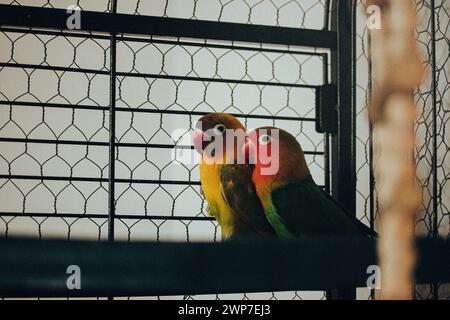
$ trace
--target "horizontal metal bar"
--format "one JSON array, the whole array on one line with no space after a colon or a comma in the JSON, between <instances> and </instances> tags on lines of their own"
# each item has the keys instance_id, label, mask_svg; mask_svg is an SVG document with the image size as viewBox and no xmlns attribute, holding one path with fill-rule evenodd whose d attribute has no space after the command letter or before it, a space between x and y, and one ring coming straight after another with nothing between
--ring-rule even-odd
<instances>
[{"instance_id":1,"label":"horizontal metal bar","mask_svg":"<svg viewBox=\"0 0 450 320\"><path fill-rule=\"evenodd\" d=\"M96 110L101 111L109 111L109 107L105 106L86 105L80 104L75 105L71 104L61 104L45 102L20 101L2 100L0 100L0 105L4 105L9 106L9 105L16 106L36 107L43 108L43 107L50 108L74 109Z\"/></svg>"},{"instance_id":2,"label":"horizontal metal bar","mask_svg":"<svg viewBox=\"0 0 450 320\"><path fill-rule=\"evenodd\" d=\"M192 81L214 83L222 83L241 84L259 86L267 86L286 87L299 88L312 89L316 89L320 86L314 85L301 84L291 83L287 83L264 81L243 80L233 79L213 78L182 76L167 75L157 74L137 73L133 73L117 72L117 77L130 77L141 78L164 79L173 80L188 81Z\"/></svg>"},{"instance_id":3,"label":"horizontal metal bar","mask_svg":"<svg viewBox=\"0 0 450 320\"><path fill-rule=\"evenodd\" d=\"M0 67L11 68L31 69L36 70L59 71L64 72L68 72L85 73L92 74L109 75L109 71L91 69L81 68L76 68L56 66L42 65L31 64L9 63L0 63Z\"/></svg>"},{"instance_id":4,"label":"horizontal metal bar","mask_svg":"<svg viewBox=\"0 0 450 320\"><path fill-rule=\"evenodd\" d=\"M60 140L40 139L20 138L16 138L0 137L0 142L19 143L42 144L68 145L94 146L108 146L107 142L86 141L68 140Z\"/></svg>"},{"instance_id":5,"label":"horizontal metal bar","mask_svg":"<svg viewBox=\"0 0 450 320\"><path fill-rule=\"evenodd\" d=\"M110 36L103 34L98 34L87 32L66 31L60 30L56 31L47 29L33 29L29 26L19 28L0 26L0 32L11 33L31 34L35 35L56 36L69 37L80 38L91 39L106 40L110 41Z\"/></svg>"},{"instance_id":6,"label":"horizontal metal bar","mask_svg":"<svg viewBox=\"0 0 450 320\"><path fill-rule=\"evenodd\" d=\"M87 182L104 182L106 183L110 180L107 178L83 177L54 176L45 176L23 175L0 175L0 179L17 180L35 180L42 181L40 180L55 181L64 181ZM200 181L190 181L168 180L160 180L138 179L122 179L118 178L114 180L116 183L139 184L146 184L169 185L200 185Z\"/></svg>"},{"instance_id":7,"label":"horizontal metal bar","mask_svg":"<svg viewBox=\"0 0 450 320\"><path fill-rule=\"evenodd\" d=\"M368 266L377 265L376 242L372 240L357 241L351 238L296 240L287 241L275 240L260 241L254 240L218 243L194 243L112 242L15 239L0 239L0 296L11 297L136 296L203 294L305 290L322 290L332 288L366 287ZM450 282L450 243L442 241L418 240L416 244L419 258L415 271L415 283ZM67 286L67 267L76 264L81 270L81 290L69 290Z\"/></svg>"},{"instance_id":8,"label":"horizontal metal bar","mask_svg":"<svg viewBox=\"0 0 450 320\"><path fill-rule=\"evenodd\" d=\"M88 213L84 214L80 213L47 213L27 212L23 213L19 212L0 212L0 216L7 217L24 217L51 218L59 218L92 219L108 219L108 214ZM215 218L206 216L184 216L176 215L178 216L156 215L148 215L126 214L116 214L115 217L116 219L129 220L161 220L194 221L215 221Z\"/></svg>"},{"instance_id":9,"label":"horizontal metal bar","mask_svg":"<svg viewBox=\"0 0 450 320\"><path fill-rule=\"evenodd\" d=\"M322 56L324 53L309 51L298 50L290 48L288 49L282 49L268 48L260 46L241 46L233 44L221 44L205 42L206 41L198 42L179 40L179 38L175 38L168 40L149 38L142 38L119 35L116 37L117 41L130 42L140 42L156 44L160 44L175 45L189 47L197 47L229 50L250 51L270 53L316 56ZM93 39L106 40L110 40L110 37L106 35L96 34L77 33L71 32L30 29L26 29L5 27L0 27L0 32L19 33L33 34L37 35L58 36Z\"/></svg>"},{"instance_id":10,"label":"horizontal metal bar","mask_svg":"<svg viewBox=\"0 0 450 320\"><path fill-rule=\"evenodd\" d=\"M260 52L297 55L318 56L322 56L324 53L315 52L292 49L281 49L267 48L260 46L241 46L233 44L220 44L204 42L194 42L178 40L173 40L151 39L132 37L122 36L118 36L117 39L118 41L131 42L139 42L159 44L176 45L187 47L197 47L217 49Z\"/></svg>"},{"instance_id":11,"label":"horizontal metal bar","mask_svg":"<svg viewBox=\"0 0 450 320\"><path fill-rule=\"evenodd\" d=\"M36 180L41 181L45 180L50 181L64 181L87 182L106 182L110 181L106 178L82 177L55 176L15 175L0 175L0 179L15 180ZM114 180L116 183L137 184L146 184L169 185L201 185L200 181L191 181L169 180L159 180L137 179L122 179L118 178ZM317 185L323 189L325 185Z\"/></svg>"},{"instance_id":12,"label":"horizontal metal bar","mask_svg":"<svg viewBox=\"0 0 450 320\"><path fill-rule=\"evenodd\" d=\"M115 111L126 112L141 112L146 113L169 114L179 115L200 116L204 116L214 111L208 112L192 111L174 110L150 109L140 108L118 107ZM254 119L279 120L292 121L311 122L315 122L317 119L310 117L292 117L288 116L266 115L250 114L228 113L238 118Z\"/></svg>"},{"instance_id":13,"label":"horizontal metal bar","mask_svg":"<svg viewBox=\"0 0 450 320\"><path fill-rule=\"evenodd\" d=\"M335 49L337 42L336 32L329 31L278 27L232 23L158 17L83 11L82 18L81 30L85 31L166 36L235 41L241 42L264 43L299 46L328 48ZM70 15L64 9L56 9L22 6L0 5L0 25L59 29L67 29L67 20Z\"/></svg>"},{"instance_id":14,"label":"horizontal metal bar","mask_svg":"<svg viewBox=\"0 0 450 320\"><path fill-rule=\"evenodd\" d=\"M58 140L40 139L18 138L8 138L0 137L0 142L21 143L47 144L60 145L70 145L93 146L109 146L108 142L87 141L67 140ZM138 148L161 149L188 149L193 150L195 146L187 145L163 144L134 143L121 143L119 142L115 144L118 147ZM305 150L304 153L306 155L324 155L324 151L311 151Z\"/></svg>"},{"instance_id":15,"label":"horizontal metal bar","mask_svg":"<svg viewBox=\"0 0 450 320\"><path fill-rule=\"evenodd\" d=\"M90 110L109 111L109 108L105 106L74 105L64 104L58 104L42 102L33 102L11 101L0 100L0 105L10 105L19 106L40 107L57 108L72 109L83 109ZM153 113L158 114L171 114L178 115L201 116L211 113L209 112L192 111L182 110L154 109L123 107L117 107L115 111L122 112ZM232 115L239 118L256 119L279 120L293 121L310 122L315 122L317 119L310 117L295 117L285 116L267 115L247 114L229 113Z\"/></svg>"},{"instance_id":16,"label":"horizontal metal bar","mask_svg":"<svg viewBox=\"0 0 450 320\"><path fill-rule=\"evenodd\" d=\"M233 79L213 78L182 76L157 74L116 72L117 77L143 78L160 79L187 81L192 81L214 83L224 83L241 84L259 86L266 86L287 87L311 89L316 89L320 86L314 85L287 83L264 81L243 80ZM109 75L109 71L90 69L76 68L55 66L27 64L9 63L0 63L0 67L40 70L66 72L83 73L105 75Z\"/></svg>"},{"instance_id":17,"label":"horizontal metal bar","mask_svg":"<svg viewBox=\"0 0 450 320\"><path fill-rule=\"evenodd\" d=\"M24 175L0 175L0 179L17 180L36 180L59 181L66 181L87 182L108 182L107 178L84 177L54 176L50 176Z\"/></svg>"},{"instance_id":18,"label":"horizontal metal bar","mask_svg":"<svg viewBox=\"0 0 450 320\"><path fill-rule=\"evenodd\" d=\"M71 145L94 146L109 146L109 142L88 141L66 140L58 140L40 139L18 138L6 138L0 137L0 142L23 143L45 144L64 145ZM161 144L135 143L118 143L114 144L118 147L144 148L163 149L189 149L193 150L195 146L187 145Z\"/></svg>"}]
</instances>

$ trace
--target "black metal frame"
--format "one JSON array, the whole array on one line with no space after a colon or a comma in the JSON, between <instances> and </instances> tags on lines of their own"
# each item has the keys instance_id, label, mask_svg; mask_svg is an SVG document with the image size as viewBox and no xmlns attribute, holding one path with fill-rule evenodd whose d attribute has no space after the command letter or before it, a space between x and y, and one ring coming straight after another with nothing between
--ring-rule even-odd
<instances>
[{"instance_id":1,"label":"black metal frame","mask_svg":"<svg viewBox=\"0 0 450 320\"><path fill-rule=\"evenodd\" d=\"M110 57L111 66L109 71L78 70L82 72L105 74L110 76L110 107L85 107L97 110L110 110L109 143L65 141L52 141L2 138L0 141L66 144L100 145L109 147L109 163L110 173L107 178L86 178L0 175L0 178L13 179L58 180L108 182L108 240L114 241L114 220L119 217L115 213L115 184L136 182L155 184L200 184L198 182L166 181L115 179L115 151L117 147L125 146L169 148L174 146L117 143L115 137L115 112L130 111L126 108L116 107L116 77L121 75L116 69L116 41L125 38L122 34L158 35L262 43L271 43L300 46L317 47L331 49L331 80L337 91L337 134L326 133L325 146L325 189L330 192L330 170L332 183L331 190L338 201L353 212L355 211L355 186L356 182L355 163L354 71L354 1L337 0L327 4L330 8L330 16L325 20L330 23L330 30L314 30L296 29L228 23L126 15L116 13L117 1L112 1L112 9L111 13L83 12L83 31L106 32L107 35L95 35L100 38L109 39L111 43ZM67 16L66 10L0 5L0 26L47 28L61 30L65 29ZM355 297L355 289L328 292L328 297L334 299ZM309 121L317 121L311 118L267 117L271 119L283 119ZM185 219L181 217L165 217L151 216L140 219ZM297 85L289 85L319 90L317 86ZM184 114L180 111L157 111L166 113ZM51 105L58 108L71 108L76 106ZM191 220L212 220L208 217L198 217ZM45 105L40 103L25 104L38 107ZM36 66L15 65L24 68L36 68ZM89 217L106 217L103 213ZM0 101L0 104L11 104L11 101ZM331 149L331 171L328 158ZM271 83L271 85L287 86L282 83ZM50 35L53 31L37 31ZM325 67L325 79L328 79L328 71ZM0 213L6 217L15 213ZM236 79L235 83L247 83ZM32 217L40 214L27 213ZM165 77L160 75L150 75L154 77ZM227 48L240 48L234 45ZM134 218L128 215L121 218ZM12 66L7 63L0 66ZM331 147L328 139L331 135ZM12 104L21 105L20 101ZM331 107L326 110L334 112ZM217 78L213 81L223 81ZM142 110L132 110L137 113ZM204 114L199 112L190 114ZM62 34L60 31L53 34ZM68 68L59 68L63 71ZM277 49L264 49L275 51ZM44 69L48 67L39 66Z\"/></svg>"},{"instance_id":2,"label":"black metal frame","mask_svg":"<svg viewBox=\"0 0 450 320\"><path fill-rule=\"evenodd\" d=\"M113 293L117 296L141 296L199 294L249 292L303 290L322 290L327 288L348 286L365 287L368 275L365 267L377 264L375 240L359 241L337 239L333 241L320 240L300 241L231 242L215 244L207 243L131 243L48 240L0 239L0 296L17 297L84 297L107 296ZM447 267L450 263L450 241L422 239L417 242L417 249L420 256L415 272L416 283L450 282L450 274ZM68 290L66 268L75 263L82 269L82 290Z\"/></svg>"},{"instance_id":3,"label":"black metal frame","mask_svg":"<svg viewBox=\"0 0 450 320\"><path fill-rule=\"evenodd\" d=\"M337 110L338 114L337 129L337 134L332 137L332 194L337 200L351 212L356 213L356 158L355 145L356 129L355 96L355 47L354 43L355 33L355 17L356 1L334 1L331 10L332 14L331 25L331 29L337 33L338 42L336 50L332 51L332 60L336 63L332 64L332 82L337 85ZM328 299L356 299L356 289L342 289L340 290L331 290L327 292Z\"/></svg>"},{"instance_id":4,"label":"black metal frame","mask_svg":"<svg viewBox=\"0 0 450 320\"><path fill-rule=\"evenodd\" d=\"M235 41L240 42L263 43L326 48L335 49L337 41L336 35L333 31L275 27L269 26L253 25L234 23L216 22L145 16L140 16L117 13L117 1L112 1L113 8L111 13L90 12L83 12L82 30L97 32L166 36ZM3 25L29 26L54 29L65 29L68 14L66 10L35 7L28 7L4 5L0 5L0 17Z\"/></svg>"}]
</instances>

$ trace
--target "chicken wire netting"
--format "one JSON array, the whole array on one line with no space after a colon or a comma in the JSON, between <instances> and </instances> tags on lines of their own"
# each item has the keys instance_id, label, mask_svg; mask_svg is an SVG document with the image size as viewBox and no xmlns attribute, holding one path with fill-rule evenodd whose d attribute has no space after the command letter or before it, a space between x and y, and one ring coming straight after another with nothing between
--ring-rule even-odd
<instances>
[{"instance_id":1,"label":"chicken wire netting","mask_svg":"<svg viewBox=\"0 0 450 320\"><path fill-rule=\"evenodd\" d=\"M118 34L117 38L115 136L115 240L196 241L220 241L220 227L206 212L206 203L200 191L198 164L179 160L193 153L190 137L198 119L209 112L220 111L235 114L250 128L273 124L296 135L302 145L314 179L328 191L330 182L329 170L328 137L315 131L315 87L328 82L328 51L319 49L192 39L142 36ZM108 205L110 110L110 38L108 34L36 29L24 29L0 26L0 234L4 236L24 235L39 238L91 239L104 240L108 239ZM328 4L316 1L118 1L118 12L122 13L319 29L325 28ZM65 8L71 4L79 5L83 10L109 12L112 3L105 1L0 1L4 4ZM289 292L228 295L174 297L189 299L197 298L324 299L324 292ZM211 10L217 3L219 10Z\"/></svg>"},{"instance_id":2,"label":"chicken wire netting","mask_svg":"<svg viewBox=\"0 0 450 320\"><path fill-rule=\"evenodd\" d=\"M423 193L423 198L416 229L417 234L435 238L440 236L446 238L450 238L450 137L448 128L450 123L450 83L449 79L450 63L450 44L449 40L450 20L450 2L443 0L417 2L417 12L420 19L416 30L419 47L422 53L425 72L424 81L415 93L415 97L418 107L418 120L416 128L417 138L416 160L418 167L418 180ZM450 284L435 284L418 286L416 290L416 296L420 299L438 298L443 299L450 299Z\"/></svg>"},{"instance_id":3,"label":"chicken wire netting","mask_svg":"<svg viewBox=\"0 0 450 320\"><path fill-rule=\"evenodd\" d=\"M416 31L417 41L422 58L425 73L422 83L414 94L417 105L416 144L416 157L418 181L423 197L416 223L416 234L420 236L449 238L450 234L449 210L450 206L450 188L449 143L450 139L448 129L450 116L449 63L449 52L450 2L443 0L416 1L416 10L418 19ZM356 138L357 158L357 213L362 221L375 227L378 216L376 185L371 168L375 160L372 145L371 127L368 122L367 108L371 96L370 41L365 18L364 0L357 1L356 63L356 114L357 134ZM417 299L450 299L450 288L448 284L417 285L415 293ZM359 290L362 298L366 295L368 290Z\"/></svg>"}]
</instances>

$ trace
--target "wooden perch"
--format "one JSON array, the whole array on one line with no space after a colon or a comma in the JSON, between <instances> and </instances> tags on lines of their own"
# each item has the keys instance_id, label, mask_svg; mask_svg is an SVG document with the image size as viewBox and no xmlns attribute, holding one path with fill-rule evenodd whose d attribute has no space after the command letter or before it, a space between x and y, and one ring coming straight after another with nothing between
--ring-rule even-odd
<instances>
[{"instance_id":1,"label":"wooden perch","mask_svg":"<svg viewBox=\"0 0 450 320\"><path fill-rule=\"evenodd\" d=\"M369 112L370 119L374 125L374 147L376 156L374 170L378 191L380 215L378 223L380 234L378 250L381 272L381 299L411 299L413 291L413 275L416 258L414 245L415 233L415 214L420 202L420 194L416 181L416 167L414 159L416 109L413 98L413 92L420 82L422 71L414 32L416 20L414 2L410 0L370 0L365 5L378 5L381 10L381 29L371 31L371 48L373 92Z\"/></svg>"}]
</instances>

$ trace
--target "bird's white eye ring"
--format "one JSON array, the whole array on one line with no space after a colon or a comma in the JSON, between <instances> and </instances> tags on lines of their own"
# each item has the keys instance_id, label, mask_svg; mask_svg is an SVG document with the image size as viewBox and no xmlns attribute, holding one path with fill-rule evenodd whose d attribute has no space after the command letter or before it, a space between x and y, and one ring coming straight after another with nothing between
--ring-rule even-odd
<instances>
[{"instance_id":1,"label":"bird's white eye ring","mask_svg":"<svg viewBox=\"0 0 450 320\"><path fill-rule=\"evenodd\" d=\"M225 125L221 124L216 124L218 125L215 125L213 130L216 135L222 135L226 130L226 129Z\"/></svg>"},{"instance_id":2,"label":"bird's white eye ring","mask_svg":"<svg viewBox=\"0 0 450 320\"><path fill-rule=\"evenodd\" d=\"M259 137L259 143L264 145L269 143L272 139L270 135L266 134L264 134Z\"/></svg>"}]
</instances>

